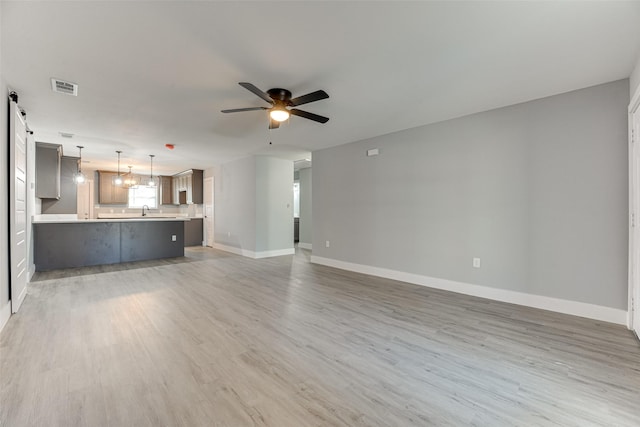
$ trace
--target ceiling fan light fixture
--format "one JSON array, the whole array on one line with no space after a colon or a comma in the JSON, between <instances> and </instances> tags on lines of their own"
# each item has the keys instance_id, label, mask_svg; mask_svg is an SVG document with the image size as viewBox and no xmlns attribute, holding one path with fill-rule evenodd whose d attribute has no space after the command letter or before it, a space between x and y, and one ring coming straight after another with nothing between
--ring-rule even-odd
<instances>
[{"instance_id":1,"label":"ceiling fan light fixture","mask_svg":"<svg viewBox=\"0 0 640 427\"><path fill-rule=\"evenodd\" d=\"M329 98L329 96L324 90L319 90L298 97L292 98L291 91L281 88L272 88L265 92L248 82L240 82L239 85L248 90L271 105L271 108L265 107L253 107L229 109L220 110L223 113L232 113L252 111L269 110L269 129L278 129L281 122L288 120L291 115L300 117L320 123L325 123L329 121L328 117L321 116L313 113L295 108L287 109L287 107L294 107Z\"/></svg>"},{"instance_id":2,"label":"ceiling fan light fixture","mask_svg":"<svg viewBox=\"0 0 640 427\"><path fill-rule=\"evenodd\" d=\"M290 117L290 113L285 109L275 108L270 111L270 117L274 120L280 122L282 122L286 120Z\"/></svg>"}]
</instances>

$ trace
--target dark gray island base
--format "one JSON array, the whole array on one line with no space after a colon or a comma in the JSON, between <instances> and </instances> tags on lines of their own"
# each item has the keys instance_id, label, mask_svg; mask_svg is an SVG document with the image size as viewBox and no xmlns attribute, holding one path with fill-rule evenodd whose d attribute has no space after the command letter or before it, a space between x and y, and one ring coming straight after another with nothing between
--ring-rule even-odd
<instances>
[{"instance_id":1,"label":"dark gray island base","mask_svg":"<svg viewBox=\"0 0 640 427\"><path fill-rule=\"evenodd\" d=\"M48 271L58 269L119 263L184 256L184 221L148 221L142 220L120 221L84 221L57 223L34 223L34 256L36 271Z\"/></svg>"}]
</instances>

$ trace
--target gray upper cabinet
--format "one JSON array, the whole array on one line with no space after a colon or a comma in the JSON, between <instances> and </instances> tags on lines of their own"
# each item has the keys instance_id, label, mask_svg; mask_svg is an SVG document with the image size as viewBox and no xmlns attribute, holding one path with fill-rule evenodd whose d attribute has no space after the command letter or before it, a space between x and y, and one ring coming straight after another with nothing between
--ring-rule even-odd
<instances>
[{"instance_id":1,"label":"gray upper cabinet","mask_svg":"<svg viewBox=\"0 0 640 427\"><path fill-rule=\"evenodd\" d=\"M203 170L191 169L172 176L173 190L173 204L203 204Z\"/></svg>"},{"instance_id":2,"label":"gray upper cabinet","mask_svg":"<svg viewBox=\"0 0 640 427\"><path fill-rule=\"evenodd\" d=\"M62 145L38 142L36 144L36 197L43 199L60 199L60 177L61 169L62 149Z\"/></svg>"},{"instance_id":3,"label":"gray upper cabinet","mask_svg":"<svg viewBox=\"0 0 640 427\"><path fill-rule=\"evenodd\" d=\"M191 203L196 204L203 204L203 177L204 175L203 170L198 170L194 169L193 171L191 182L191 197L192 195Z\"/></svg>"},{"instance_id":4,"label":"gray upper cabinet","mask_svg":"<svg viewBox=\"0 0 640 427\"><path fill-rule=\"evenodd\" d=\"M41 205L41 214L77 214L77 185L74 180L74 176L78 169L79 162L79 158L75 157L62 156L61 161L60 184L60 195L59 199L49 198L43 198Z\"/></svg>"}]
</instances>

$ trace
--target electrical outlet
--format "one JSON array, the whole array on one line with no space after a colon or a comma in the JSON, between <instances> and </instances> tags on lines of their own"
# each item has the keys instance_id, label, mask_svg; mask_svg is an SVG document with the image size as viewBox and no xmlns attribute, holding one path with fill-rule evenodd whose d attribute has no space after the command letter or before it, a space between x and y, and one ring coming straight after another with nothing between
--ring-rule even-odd
<instances>
[{"instance_id":1,"label":"electrical outlet","mask_svg":"<svg viewBox=\"0 0 640 427\"><path fill-rule=\"evenodd\" d=\"M476 268L480 268L481 266L481 259L479 258L473 258L473 267Z\"/></svg>"},{"instance_id":2,"label":"electrical outlet","mask_svg":"<svg viewBox=\"0 0 640 427\"><path fill-rule=\"evenodd\" d=\"M330 246L330 241L327 240L325 244L326 248L329 248Z\"/></svg>"},{"instance_id":3,"label":"electrical outlet","mask_svg":"<svg viewBox=\"0 0 640 427\"><path fill-rule=\"evenodd\" d=\"M173 242L177 241L177 237L176 235L172 235L172 240Z\"/></svg>"}]
</instances>

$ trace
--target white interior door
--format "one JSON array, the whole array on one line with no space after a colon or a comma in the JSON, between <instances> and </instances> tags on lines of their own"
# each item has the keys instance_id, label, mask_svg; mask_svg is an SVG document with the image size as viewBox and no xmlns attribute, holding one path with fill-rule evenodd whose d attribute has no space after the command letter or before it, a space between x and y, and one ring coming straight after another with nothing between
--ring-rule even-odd
<instances>
[{"instance_id":1,"label":"white interior door","mask_svg":"<svg viewBox=\"0 0 640 427\"><path fill-rule=\"evenodd\" d=\"M26 168L26 123L16 103L11 100L9 121L10 131L10 161L9 168L10 174L9 187L10 215L9 219L10 249L11 308L13 313L17 312L27 293L27 272L28 257L26 233L27 221L26 198L26 183L27 179Z\"/></svg>"},{"instance_id":2,"label":"white interior door","mask_svg":"<svg viewBox=\"0 0 640 427\"><path fill-rule=\"evenodd\" d=\"M214 184L213 177L204 178L204 186L203 190L204 194L204 238L206 246L212 247L214 243Z\"/></svg>"}]
</instances>

